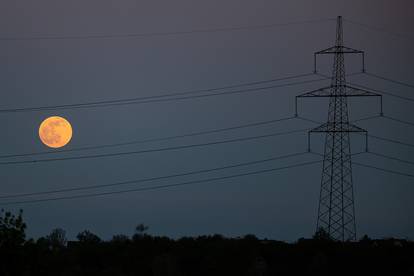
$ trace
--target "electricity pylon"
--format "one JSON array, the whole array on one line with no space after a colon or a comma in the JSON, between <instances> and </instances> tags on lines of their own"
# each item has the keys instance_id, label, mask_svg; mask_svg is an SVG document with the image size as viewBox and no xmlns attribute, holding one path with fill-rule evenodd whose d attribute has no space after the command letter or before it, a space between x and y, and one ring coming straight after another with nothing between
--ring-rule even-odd
<instances>
[{"instance_id":1,"label":"electricity pylon","mask_svg":"<svg viewBox=\"0 0 414 276\"><path fill-rule=\"evenodd\" d=\"M349 115L347 99L349 97L371 96L380 97L381 101L381 115L382 113L382 99L381 95L347 85L345 77L345 54L360 54L362 57L362 71L365 72L364 52L343 46L343 35L342 16L337 17L336 42L335 46L315 53L315 60L314 69L316 74L316 55L333 54L334 56L333 73L331 79L331 85L326 87L302 94L296 97L296 117L297 115L297 102L298 98L320 97L328 97L329 101L328 118L327 122L309 131L308 135L309 149L310 151L310 134L315 133L326 133L319 203L317 223L317 231L323 229L332 239L341 241L356 240L356 229L354 199L352 172L350 137L350 133L364 133L366 138L366 148L368 151L367 136L367 131L349 122Z\"/></svg>"}]
</instances>

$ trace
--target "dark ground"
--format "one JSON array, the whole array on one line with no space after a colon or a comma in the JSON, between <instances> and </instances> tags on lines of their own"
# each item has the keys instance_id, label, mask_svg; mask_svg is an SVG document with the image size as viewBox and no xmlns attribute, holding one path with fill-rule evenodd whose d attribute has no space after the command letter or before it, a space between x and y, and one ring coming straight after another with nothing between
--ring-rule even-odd
<instances>
[{"instance_id":1,"label":"dark ground","mask_svg":"<svg viewBox=\"0 0 414 276\"><path fill-rule=\"evenodd\" d=\"M139 224L133 236L117 235L108 241L103 241L96 235L86 230L78 234L77 241L67 241L64 229L55 229L47 236L34 240L25 238L26 226L21 216L5 212L0 217L0 275L163 275L285 275L298 274L305 275L311 273L339 275L361 273L368 275L414 275L414 242L392 238L377 240L372 240L365 236L358 242L334 242L322 231L311 239L300 239L294 243L270 240L259 240L253 234L238 238L226 238L220 235L187 237L176 240L165 237L152 236L145 233L149 227Z\"/></svg>"}]
</instances>

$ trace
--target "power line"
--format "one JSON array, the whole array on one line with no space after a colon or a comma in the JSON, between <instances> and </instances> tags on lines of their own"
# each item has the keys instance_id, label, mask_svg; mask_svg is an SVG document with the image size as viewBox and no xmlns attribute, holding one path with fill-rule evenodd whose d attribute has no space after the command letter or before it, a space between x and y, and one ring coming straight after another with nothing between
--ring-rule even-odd
<instances>
[{"instance_id":1,"label":"power line","mask_svg":"<svg viewBox=\"0 0 414 276\"><path fill-rule=\"evenodd\" d=\"M384 118L397 122L411 126L414 126L414 123L410 122L397 118L385 115L383 115Z\"/></svg>"},{"instance_id":2,"label":"power line","mask_svg":"<svg viewBox=\"0 0 414 276\"><path fill-rule=\"evenodd\" d=\"M247 162L239 163L218 167L207 169L198 170L186 172L167 175L155 177L145 178L138 179L119 182L109 184L93 185L86 186L80 187L75 187L60 189L36 192L25 193L6 195L0 196L0 199L6 199L33 196L51 194L66 192L69 192L102 188L118 186L132 184L137 184L159 180L163 180L173 178L198 174L229 169L259 164L277 160L289 158L304 155L309 153L305 151L302 152L280 156L277 156L264 159Z\"/></svg>"},{"instance_id":3,"label":"power line","mask_svg":"<svg viewBox=\"0 0 414 276\"><path fill-rule=\"evenodd\" d=\"M384 116L382 115L372 115L374 116L370 116L358 119L353 120L349 121L353 123L357 122L369 120L378 118Z\"/></svg>"},{"instance_id":4,"label":"power line","mask_svg":"<svg viewBox=\"0 0 414 276\"><path fill-rule=\"evenodd\" d=\"M409 143L394 139L382 137L380 136L369 134L368 133L368 137L387 142L389 142L393 143L410 147L414 147L414 144ZM311 122L317 124L321 124L321 122L314 120L298 116L297 118L306 121ZM371 119L377 117L384 117L380 115L376 116L373 116L360 119L352 121L351 122L359 121L367 119ZM364 134L356 133L354 134L361 135L366 135Z\"/></svg>"},{"instance_id":5,"label":"power line","mask_svg":"<svg viewBox=\"0 0 414 276\"><path fill-rule=\"evenodd\" d=\"M151 37L168 36L185 35L203 33L211 33L224 32L235 31L254 30L288 26L295 25L299 25L313 23L324 22L334 20L330 18L325 18L323 19L305 20L271 24L253 25L247 26L229 27L213 28L197 29L180 31L162 32L135 33L123 34L106 34L72 35L46 36L15 37L0 37L0 41L21 41L44 40L72 40L109 39L132 38L140 38Z\"/></svg>"},{"instance_id":6,"label":"power line","mask_svg":"<svg viewBox=\"0 0 414 276\"><path fill-rule=\"evenodd\" d=\"M161 95L139 97L123 99L113 100L106 100L89 102L70 104L55 105L35 107L30 107L10 109L6 109L0 110L0 112L11 112L28 111L47 110L60 109L85 106L89 107L91 105L113 104L118 103L131 102L170 97L179 96L209 92L235 88L254 85L286 80L309 76L314 74L312 73L304 73L301 74L283 77L266 80L256 81L224 86L217 87L204 89L191 90L182 92L174 92Z\"/></svg>"},{"instance_id":7,"label":"power line","mask_svg":"<svg viewBox=\"0 0 414 276\"><path fill-rule=\"evenodd\" d=\"M362 167L369 168L385 172L398 175L409 177L414 177L414 175L412 174L405 173L392 170L382 168L370 165L364 164L357 162L353 162L353 164L357 165Z\"/></svg>"},{"instance_id":8,"label":"power line","mask_svg":"<svg viewBox=\"0 0 414 276\"><path fill-rule=\"evenodd\" d=\"M240 177L265 173L281 170L321 163L324 160L318 160L316 161L306 162L298 164L287 166L269 169L250 172L247 173L237 174L221 177L210 178L199 180L162 185L147 187L132 189L117 191L99 193L87 194L49 198L29 200L8 202L0 203L1 206L10 205L23 204L43 202L64 200L86 198L119 194L134 192L139 192L164 189L173 187L204 183L228 179ZM414 175L391 170L378 167L357 162L353 162L353 164L363 167L378 170L385 172L399 175L409 177L414 177Z\"/></svg>"},{"instance_id":9,"label":"power line","mask_svg":"<svg viewBox=\"0 0 414 276\"><path fill-rule=\"evenodd\" d=\"M383 80L396 84L403 86L409 87L410 88L414 88L414 85L408 83L395 80L375 74L367 72L364 73L369 76L370 76Z\"/></svg>"},{"instance_id":10,"label":"power line","mask_svg":"<svg viewBox=\"0 0 414 276\"><path fill-rule=\"evenodd\" d=\"M316 124L320 124L321 123L315 120L299 116L297 116L298 119L309 122Z\"/></svg>"},{"instance_id":11,"label":"power line","mask_svg":"<svg viewBox=\"0 0 414 276\"><path fill-rule=\"evenodd\" d=\"M382 28L364 23L361 23L353 20L345 19L344 20L344 21L354 25L362 27L369 30L382 33L396 37L407 39L411 40L414 39L414 36L405 35L400 33L398 33Z\"/></svg>"},{"instance_id":12,"label":"power line","mask_svg":"<svg viewBox=\"0 0 414 276\"><path fill-rule=\"evenodd\" d=\"M94 146L88 146L70 149L59 150L55 151L37 152L17 154L4 155L0 155L0 159L9 158L22 157L43 155L56 154L81 151L87 150L91 150L116 147L130 145L147 143L165 141L177 139L182 138L191 137L209 134L224 132L239 129L252 127L271 124L289 120L296 118L293 116L277 119L269 120L237 125L237 126L228 127L202 131L194 132L178 135L168 136L164 137L147 139L131 141L127 142L106 144Z\"/></svg>"},{"instance_id":13,"label":"power line","mask_svg":"<svg viewBox=\"0 0 414 276\"><path fill-rule=\"evenodd\" d=\"M352 164L355 164L364 167L380 170L382 171L396 174L410 177L414 177L414 175L404 173L392 170L385 169L373 166L360 163L352 161ZM352 155L358 155L368 153L374 155L375 155L386 158L388 159L406 163L413 164L414 166L414 162L409 161L380 154L369 151L362 151L364 152L359 152L351 154ZM319 155L317 156L322 156L324 155L319 153L313 152L309 152L312 154Z\"/></svg>"},{"instance_id":14,"label":"power line","mask_svg":"<svg viewBox=\"0 0 414 276\"><path fill-rule=\"evenodd\" d=\"M387 138L375 135L368 134L368 138L369 137L379 140L387 142L389 142L393 143L410 147L414 147L414 144L409 143L400 141L398 140Z\"/></svg>"},{"instance_id":15,"label":"power line","mask_svg":"<svg viewBox=\"0 0 414 276\"><path fill-rule=\"evenodd\" d=\"M38 107L27 107L8 109L1 109L0 113L4 113L25 112L58 110L69 109L92 108L97 108L113 106L119 106L135 104L143 104L159 102L165 102L190 99L211 97L216 96L239 94L254 92L265 91L274 88L280 88L323 81L327 78L320 78L320 79L301 81L278 85L272 85L263 87L243 89L239 90L219 92L207 94L176 97L171 97L171 96L185 93L186 94L200 93L201 90L182 92L156 96L151 96L136 98L118 100L95 102L81 103L62 105L54 105ZM288 77L289 78L295 78L303 76L313 75L313 72L308 74L304 74ZM224 87L218 88L206 89L202 92L220 90ZM275 81L284 79L288 79L286 78L272 80ZM251 84L243 84L242 86Z\"/></svg>"},{"instance_id":16,"label":"power line","mask_svg":"<svg viewBox=\"0 0 414 276\"><path fill-rule=\"evenodd\" d=\"M152 149L143 150L135 151L129 151L113 153L98 154L92 155L83 155L79 156L67 157L44 159L15 161L0 162L0 165L30 164L48 162L75 160L110 157L132 155L157 152L179 150L200 147L239 142L261 139L291 134L303 132L309 130L308 128L306 129L301 129L262 135L231 139L204 143L185 145Z\"/></svg>"},{"instance_id":17,"label":"power line","mask_svg":"<svg viewBox=\"0 0 414 276\"><path fill-rule=\"evenodd\" d=\"M414 165L414 162L412 161L410 161L402 159L395 157L390 156L375 152L369 151L366 153L380 157L391 160L396 161L403 163Z\"/></svg>"},{"instance_id":18,"label":"power line","mask_svg":"<svg viewBox=\"0 0 414 276\"><path fill-rule=\"evenodd\" d=\"M346 82L346 84L355 86L358 88L369 90L372 92L376 92L378 93L387 95L393 97L408 101L410 101L414 102L414 98L406 97L383 91L376 89L371 88L360 84L348 82ZM323 74L317 73L316 74L323 77L327 78L329 77Z\"/></svg>"},{"instance_id":19,"label":"power line","mask_svg":"<svg viewBox=\"0 0 414 276\"><path fill-rule=\"evenodd\" d=\"M367 89L371 91L387 95L393 97L408 101L413 102L414 102L414 98L410 98L408 97L402 96L387 92L376 89L370 88L366 86L359 84L347 82L348 84L365 89Z\"/></svg>"},{"instance_id":20,"label":"power line","mask_svg":"<svg viewBox=\"0 0 414 276\"><path fill-rule=\"evenodd\" d=\"M28 112L39 111L61 110L68 109L91 108L96 108L114 106L137 104L143 104L159 102L164 102L208 97L247 93L254 92L262 92L274 88L279 88L324 81L330 79L330 78L318 73L321 78L313 80L300 81L278 85L274 85L262 87L245 89L232 91L227 91L209 94L185 96L181 97L174 97L180 95L197 94L205 92L211 92L224 89L255 85L259 83L266 83L279 81L315 75L314 73L305 73L296 75L260 81L250 82L234 85L225 86L207 89L194 90L182 92L178 92L161 95L132 98L126 99L110 100L90 102L70 104L33 107L28 107L4 109L0 109L0 113ZM356 73L349 74L346 76L350 76L362 74L360 71Z\"/></svg>"},{"instance_id":21,"label":"power line","mask_svg":"<svg viewBox=\"0 0 414 276\"><path fill-rule=\"evenodd\" d=\"M135 192L141 192L145 191L165 189L173 187L183 186L197 184L205 183L222 180L254 175L262 174L282 170L294 168L316 164L322 162L322 160L316 160L318 161L313 161L301 163L293 165L260 170L244 173L235 174L226 176L210 178L199 180L190 181L171 184L160 185L147 187L124 190L107 192L86 194L49 198L28 200L20 201L16 201L0 203L0 205L11 205L33 203L62 200L73 199L86 198L119 194Z\"/></svg>"}]
</instances>

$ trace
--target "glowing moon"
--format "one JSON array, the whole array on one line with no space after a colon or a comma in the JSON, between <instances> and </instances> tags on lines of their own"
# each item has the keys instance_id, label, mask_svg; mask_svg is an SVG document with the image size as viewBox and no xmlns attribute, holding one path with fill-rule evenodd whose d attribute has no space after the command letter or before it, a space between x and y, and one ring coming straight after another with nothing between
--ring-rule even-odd
<instances>
[{"instance_id":1,"label":"glowing moon","mask_svg":"<svg viewBox=\"0 0 414 276\"><path fill-rule=\"evenodd\" d=\"M44 120L41 124L39 128L39 136L41 141L47 146L53 148L59 148L64 146L69 143L72 137L72 128L70 123L64 118L57 116L53 116Z\"/></svg>"}]
</instances>

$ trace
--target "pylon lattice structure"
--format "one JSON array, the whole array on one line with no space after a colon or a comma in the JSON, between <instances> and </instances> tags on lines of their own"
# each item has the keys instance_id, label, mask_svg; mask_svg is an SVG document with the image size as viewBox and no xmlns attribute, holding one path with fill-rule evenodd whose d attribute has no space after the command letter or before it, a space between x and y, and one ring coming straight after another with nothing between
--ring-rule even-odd
<instances>
[{"instance_id":1,"label":"pylon lattice structure","mask_svg":"<svg viewBox=\"0 0 414 276\"><path fill-rule=\"evenodd\" d=\"M330 86L302 94L296 97L296 116L297 114L297 102L298 98L320 97L328 97L329 101L328 118L327 122L313 129L308 133L309 137L313 133L326 133L319 203L317 223L317 231L323 229L332 239L341 241L356 240L356 229L353 186L350 137L350 133L355 132L363 133L367 134L367 131L349 122L349 117L347 97L373 96L381 98L381 114L382 112L382 99L381 95L347 85L345 77L345 54L362 54L363 71L365 70L364 59L364 52L343 46L343 36L342 17L339 16L337 20L336 41L335 46L315 53L315 74L316 72L316 56L322 54L334 54L333 72ZM368 147L367 142L366 138L366 147Z\"/></svg>"}]
</instances>

